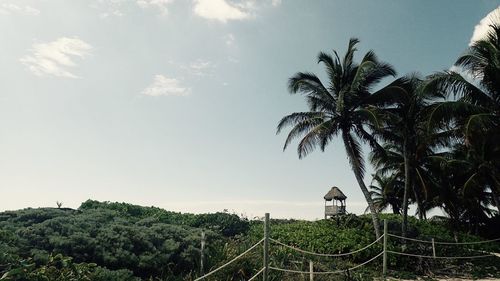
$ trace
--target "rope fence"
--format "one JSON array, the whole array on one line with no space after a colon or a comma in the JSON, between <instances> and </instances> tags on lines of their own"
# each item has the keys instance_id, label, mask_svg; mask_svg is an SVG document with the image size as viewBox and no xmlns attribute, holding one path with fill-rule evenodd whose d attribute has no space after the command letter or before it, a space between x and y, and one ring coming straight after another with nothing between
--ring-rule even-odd
<instances>
[{"instance_id":1,"label":"rope fence","mask_svg":"<svg viewBox=\"0 0 500 281\"><path fill-rule=\"evenodd\" d=\"M247 254L252 250L261 244L264 240L264 238L262 239L251 247L242 253L231 260L215 269L208 273L194 280L194 281L198 281L203 279L215 273L229 265L240 258Z\"/></svg>"},{"instance_id":2,"label":"rope fence","mask_svg":"<svg viewBox=\"0 0 500 281\"><path fill-rule=\"evenodd\" d=\"M450 245L465 245L480 244L489 243L493 242L500 241L500 238L488 240L479 241L465 242L447 242L423 240L413 238L405 237L393 234L388 234L388 236L389 236L405 240L408 240L416 242L433 244Z\"/></svg>"},{"instance_id":3,"label":"rope fence","mask_svg":"<svg viewBox=\"0 0 500 281\"><path fill-rule=\"evenodd\" d=\"M316 256L327 257L338 257L352 255L356 253L360 252L370 247L375 244L383 238L383 235L377 239L364 247L351 252L346 253L334 254L326 254L313 252L294 247L283 243L277 240L270 238L270 241L281 246L294 250L299 252Z\"/></svg>"},{"instance_id":4,"label":"rope fence","mask_svg":"<svg viewBox=\"0 0 500 281\"><path fill-rule=\"evenodd\" d=\"M265 269L264 267L258 271L254 276L247 280L248 281L256 280L254 279L259 276Z\"/></svg>"},{"instance_id":5,"label":"rope fence","mask_svg":"<svg viewBox=\"0 0 500 281\"><path fill-rule=\"evenodd\" d=\"M407 253L399 252L395 251L387 250L387 253L390 253L400 255L416 257L428 258L439 259L467 259L480 258L496 256L493 254L482 255L470 256L449 256L451 257L445 256L435 256L423 255Z\"/></svg>"},{"instance_id":6,"label":"rope fence","mask_svg":"<svg viewBox=\"0 0 500 281\"><path fill-rule=\"evenodd\" d=\"M432 241L400 236L388 233L387 220L384 220L384 234L366 246L350 252L337 254L325 253L319 253L303 249L286 244L276 239L270 238L269 215L270 214L266 213L264 223L264 237L252 246L240 254L229 261L206 274L193 280L194 281L199 281L204 279L219 271L241 258L260 245L263 244L263 267L258 271L247 281L251 281L262 275L263 281L269 281L269 270L287 273L298 274L309 274L309 280L313 280L313 275L321 275L347 273L364 266L382 256L383 258L383 270L382 274L385 279L387 275L388 254L413 257L435 259L472 259L500 256L498 253L491 253L484 251L469 249L466 250L482 253L482 255L460 256L440 256L436 255L436 245L469 245L489 243L500 241L500 238L488 240L468 242L455 242L435 241L432 237ZM269 255L270 251L269 246L270 242L279 246L304 254L321 257L342 257L352 255L366 250L382 240L383 238L383 250L379 253L368 260L364 262L349 268L326 271L328 268L323 267L323 271L314 271L313 261L309 260L309 271L305 271L282 268L270 265ZM425 255L395 251L387 249L389 237L432 245L432 255Z\"/></svg>"},{"instance_id":7,"label":"rope fence","mask_svg":"<svg viewBox=\"0 0 500 281\"><path fill-rule=\"evenodd\" d=\"M335 274L343 273L345 272L354 270L367 264L371 262L376 259L382 255L383 255L383 252L380 252L380 253L368 260L364 262L353 267L342 270L330 271L302 271L286 269L273 267L270 267L270 269L278 271L291 273L306 274L311 274L311 273L316 275Z\"/></svg>"}]
</instances>

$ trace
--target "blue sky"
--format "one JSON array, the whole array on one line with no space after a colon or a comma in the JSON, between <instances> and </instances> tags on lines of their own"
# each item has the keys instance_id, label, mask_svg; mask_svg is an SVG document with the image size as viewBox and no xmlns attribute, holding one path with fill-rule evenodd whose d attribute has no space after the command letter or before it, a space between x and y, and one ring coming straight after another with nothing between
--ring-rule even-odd
<instances>
[{"instance_id":1,"label":"blue sky","mask_svg":"<svg viewBox=\"0 0 500 281\"><path fill-rule=\"evenodd\" d=\"M320 218L323 210L322 196L334 185L339 186L348 197L347 204L349 212L363 212L365 203L349 167L342 145L337 140L323 153L317 151L299 161L294 146L282 153L285 134L275 136L275 128L282 115L306 109L301 96L288 95L286 81L297 71L311 71L323 76L323 69L316 62L317 52L335 49L343 53L350 37L360 38L358 57L371 48L381 59L393 64L400 75L416 71L425 75L449 68L473 38L480 38L484 32L486 15L499 7L499 1L402 1L396 0L370 1L184 0L0 0L0 171L0 210L55 205L58 200L68 207L75 207L88 198L158 206L172 210L195 212L211 212L226 209L252 217L269 211L275 217ZM371 177L368 171L365 181L370 184Z\"/></svg>"}]
</instances>

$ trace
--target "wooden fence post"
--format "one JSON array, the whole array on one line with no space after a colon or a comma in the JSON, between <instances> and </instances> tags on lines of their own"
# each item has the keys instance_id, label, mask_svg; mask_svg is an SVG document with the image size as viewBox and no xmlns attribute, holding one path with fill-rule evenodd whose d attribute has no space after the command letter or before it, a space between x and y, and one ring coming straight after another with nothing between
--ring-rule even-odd
<instances>
[{"instance_id":1,"label":"wooden fence post","mask_svg":"<svg viewBox=\"0 0 500 281\"><path fill-rule=\"evenodd\" d=\"M205 245L206 241L205 234L204 230L202 230L201 235L201 239L200 256L200 274L201 276L204 275L204 258L205 260L204 253Z\"/></svg>"},{"instance_id":2,"label":"wooden fence post","mask_svg":"<svg viewBox=\"0 0 500 281\"><path fill-rule=\"evenodd\" d=\"M270 233L269 224L270 213L265 213L264 230L264 242L263 249L264 247L263 258L263 264L264 268L263 275L263 281L268 281L269 275L269 231Z\"/></svg>"},{"instance_id":3,"label":"wooden fence post","mask_svg":"<svg viewBox=\"0 0 500 281\"><path fill-rule=\"evenodd\" d=\"M383 247L383 276L384 280L385 280L387 273L387 241L388 237L387 224L387 219L384 219L384 228Z\"/></svg>"},{"instance_id":4,"label":"wooden fence post","mask_svg":"<svg viewBox=\"0 0 500 281\"><path fill-rule=\"evenodd\" d=\"M433 257L435 258L436 257L435 242L433 237L432 239L432 243Z\"/></svg>"},{"instance_id":5,"label":"wooden fence post","mask_svg":"<svg viewBox=\"0 0 500 281\"><path fill-rule=\"evenodd\" d=\"M314 268L313 261L310 260L309 263L309 270L310 274L309 275L309 279L310 281L314 281Z\"/></svg>"}]
</instances>

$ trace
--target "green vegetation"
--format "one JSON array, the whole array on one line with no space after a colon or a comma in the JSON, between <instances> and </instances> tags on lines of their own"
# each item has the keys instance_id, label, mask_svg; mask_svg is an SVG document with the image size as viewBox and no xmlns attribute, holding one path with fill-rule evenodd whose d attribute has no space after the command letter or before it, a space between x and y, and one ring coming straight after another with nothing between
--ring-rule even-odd
<instances>
[{"instance_id":1,"label":"green vegetation","mask_svg":"<svg viewBox=\"0 0 500 281\"><path fill-rule=\"evenodd\" d=\"M225 258L224 247L229 238L245 233L249 227L249 223L235 215L224 213L198 215L170 212L154 207L149 208L121 203L102 203L90 200L83 203L78 210L46 208L4 212L0 214L0 272L8 272L4 280L44 280L37 277L43 272L47 272L48 276L77 276L75 280L87 280L80 276L96 280L94 275L104 276L106 281L111 276L121 276L118 280L127 280L124 276L145 278L156 277L174 281L175 277L192 275L199 267L199 247L201 230L205 229L207 242L206 255L210 258L205 266L209 268ZM55 277L47 277L51 280L60 280ZM21 274L28 274L21 279Z\"/></svg>"},{"instance_id":2,"label":"green vegetation","mask_svg":"<svg viewBox=\"0 0 500 281\"><path fill-rule=\"evenodd\" d=\"M293 126L285 142L285 149L294 138L301 138L297 148L301 158L318 146L322 151L337 135L342 138L349 162L370 210L370 216L345 215L334 220L308 221L272 221L271 236L287 245L314 252L327 254L351 252L369 244L381 235L380 218L389 219L389 233L422 240L471 242L500 237L500 95L500 26L493 25L487 38L473 43L455 65L461 72L445 71L423 78L413 74L398 78L377 91L373 90L380 81L396 75L395 70L388 64L379 61L373 52L367 52L359 64L353 61L358 39L350 39L345 56L341 59L335 50L332 55L321 52L317 60L326 66L328 84L324 85L316 75L305 72L296 73L289 81L289 92L304 94L310 111L293 113L283 118L278 125L278 132L288 126ZM58 208L27 209L0 213L0 280L192 280L200 275L200 233L206 232L205 271L216 268L262 239L263 224L226 213L196 215L175 213L152 207L144 207L121 203L99 202L88 200L76 210L65 208L58 202ZM314 280L371 280L382 272L379 259L352 273L345 270L382 253L380 242L363 251L341 258L314 257L274 244L270 252L272 266L307 272L311 260L318 271L343 270L343 274L333 277L320 275ZM482 276L500 276L500 257L465 261L457 259L428 259L406 256L395 256L393 252L389 257L389 267L392 276L411 277L417 275L432 276L436 274ZM262 267L262 253L258 247L251 253L205 280L247 280ZM500 243L460 245L437 245L436 255L440 257L475 256L492 252L500 253ZM431 256L433 249L428 243L424 244L410 240L404 243L391 235L388 247L390 251ZM370 192L363 180L365 164L361 144L367 143L371 149L370 161L376 169ZM270 280L304 280L305 276L274 272ZM448 217L427 219L427 212L439 207ZM417 206L418 219L408 216L408 208L412 203ZM394 214L380 214L389 206Z\"/></svg>"},{"instance_id":3,"label":"green vegetation","mask_svg":"<svg viewBox=\"0 0 500 281\"><path fill-rule=\"evenodd\" d=\"M289 79L289 92L303 94L310 110L306 112L298 112L285 116L276 127L279 134L286 126L291 126L284 148L295 138L300 138L297 151L300 159L318 146L322 151L337 136L341 135L348 159L371 213L376 236L379 237L378 213L390 206L393 212L402 215L401 234L406 237L408 233L408 207L415 203L419 219L425 219L428 211L439 207L453 222L452 227L465 224L471 230L476 231L500 210L500 23L491 25L487 37L473 43L454 65L459 72L445 71L422 78L417 75L403 76L374 92L374 87L381 79L396 75L391 66L379 61L373 52L366 53L359 64L353 61L357 39L350 39L345 56L341 59L335 50L331 56L322 52L318 55L318 61L326 66L327 81L326 85L314 74L301 71ZM373 179L375 183L370 193L363 181L364 161L361 143L367 143L371 149L370 160L376 170Z\"/></svg>"},{"instance_id":4,"label":"green vegetation","mask_svg":"<svg viewBox=\"0 0 500 281\"><path fill-rule=\"evenodd\" d=\"M304 93L309 106L309 112L296 112L282 118L277 127L278 134L285 126L293 126L285 142L284 149L297 137L304 135L298 145L298 151L299 159L306 155L318 145L323 150L335 136L341 136L351 168L371 211L374 228L377 237L380 237L380 225L373 201L363 179L365 170L365 165L361 149L361 142L365 142L378 148L377 142L365 128L377 125L376 113L374 105L376 94L372 94L371 90L376 86L379 81L387 77L397 75L392 66L380 61L372 51L366 53L359 65L353 61L358 39L350 39L347 51L343 59L333 50L334 56L321 52L318 56L318 61L325 65L329 80L326 87L317 76L311 73L299 72L289 79L289 89L291 93Z\"/></svg>"},{"instance_id":5,"label":"green vegetation","mask_svg":"<svg viewBox=\"0 0 500 281\"><path fill-rule=\"evenodd\" d=\"M207 239L205 254L205 273L217 267L241 253L260 240L263 234L263 223L258 220L252 221L227 213L205 214L199 215L170 212L156 207L144 207L123 203L89 201L84 202L78 210L49 208L27 209L0 213L0 280L104 280L192 280L199 275L201 229L205 231ZM346 215L334 220L306 221L271 220L271 237L288 245L319 253L346 253L360 248L375 241L371 216ZM407 276L457 273L478 276L500 276L500 258L491 258L464 263L459 260L427 260L390 256L389 268L393 276ZM275 244L271 246L271 264L276 267L308 271L309 261L313 261L316 269L325 271L335 269L343 270L363 262L380 253L382 245L377 243L363 251L342 258L317 257L299 253ZM477 241L492 237L500 237L500 230L490 226L499 223L499 217L493 218L477 230L483 237L470 234L466 228L450 228L450 220L421 220L411 217L409 221L408 235L416 239L443 241ZM258 247L241 259L205 280L246 280L255 274L262 265L262 248ZM437 254L445 256L476 255L486 251L500 252L500 244L496 242L465 247L451 246L439 246ZM360 269L349 273L350 280L368 280L381 274L381 258ZM390 220L389 231L394 234L401 235L401 216L383 214L381 218ZM433 252L429 246L408 242L405 246L407 252L428 255ZM273 272L270 280L299 280L303 277ZM344 280L345 274L334 276L319 276L314 280ZM400 251L402 244L396 239L390 238L389 249Z\"/></svg>"}]
</instances>

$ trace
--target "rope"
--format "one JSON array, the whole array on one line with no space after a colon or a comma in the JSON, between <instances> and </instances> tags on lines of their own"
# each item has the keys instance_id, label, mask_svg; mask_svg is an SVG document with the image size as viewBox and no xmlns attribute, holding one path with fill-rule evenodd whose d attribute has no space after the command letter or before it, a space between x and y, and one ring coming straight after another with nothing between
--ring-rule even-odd
<instances>
[{"instance_id":1,"label":"rope","mask_svg":"<svg viewBox=\"0 0 500 281\"><path fill-rule=\"evenodd\" d=\"M495 256L492 254L485 255L469 256L457 256L453 257L435 256L422 255L406 253L398 252L387 250L388 253L396 254L401 255L416 257L430 258L445 259L464 259L479 258Z\"/></svg>"},{"instance_id":2,"label":"rope","mask_svg":"<svg viewBox=\"0 0 500 281\"><path fill-rule=\"evenodd\" d=\"M263 268L260 270L253 276L249 279L246 281L251 281L253 280L261 274L265 269L266 268Z\"/></svg>"},{"instance_id":3,"label":"rope","mask_svg":"<svg viewBox=\"0 0 500 281\"><path fill-rule=\"evenodd\" d=\"M224 264L216 269L194 280L194 281L198 281L203 279L211 275L216 272L232 263L238 259L245 255L252 250L262 243L264 240L265 239L261 239L261 240L248 249L244 252L234 258L228 262Z\"/></svg>"},{"instance_id":4,"label":"rope","mask_svg":"<svg viewBox=\"0 0 500 281\"><path fill-rule=\"evenodd\" d=\"M432 244L432 241L422 240L411 238L400 236L392 234L388 234L389 236L398 238L408 240L417 242L428 243ZM435 244L438 242L434 242Z\"/></svg>"},{"instance_id":5,"label":"rope","mask_svg":"<svg viewBox=\"0 0 500 281\"><path fill-rule=\"evenodd\" d=\"M327 254L317 253L305 250L288 245L281 242L277 240L270 238L270 242L271 241L277 244L288 248L297 251L304 253L318 256L329 257L337 257L351 255L357 253L366 249L378 242L379 240L383 238L383 235L368 245L360 249L351 252L338 254Z\"/></svg>"},{"instance_id":6,"label":"rope","mask_svg":"<svg viewBox=\"0 0 500 281\"><path fill-rule=\"evenodd\" d=\"M308 274L312 273L317 275L332 274L336 274L354 270L360 267L365 265L379 257L383 254L383 251L378 254L369 260L362 263L353 267L343 270L320 272L301 271L295 270L285 269L273 267L269 267L270 269L283 272L295 273L304 274Z\"/></svg>"},{"instance_id":7,"label":"rope","mask_svg":"<svg viewBox=\"0 0 500 281\"><path fill-rule=\"evenodd\" d=\"M435 241L434 244L454 245L458 245L477 244L488 243L498 241L500 241L500 238L496 238L498 239L487 240L474 242L441 242ZM428 243L432 244L432 241L415 239L413 238L404 237L392 234L387 234L390 236L402 239L409 240L417 242Z\"/></svg>"}]
</instances>

